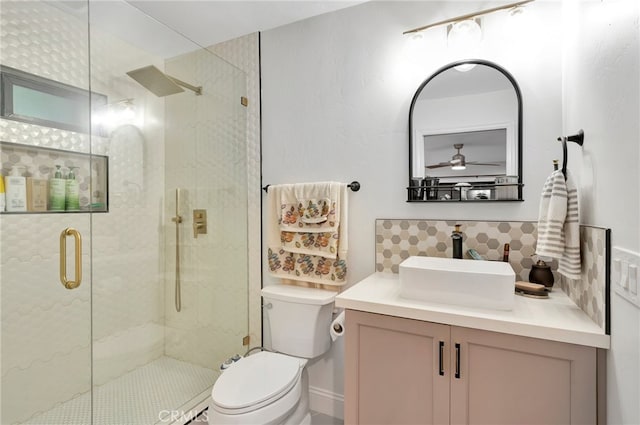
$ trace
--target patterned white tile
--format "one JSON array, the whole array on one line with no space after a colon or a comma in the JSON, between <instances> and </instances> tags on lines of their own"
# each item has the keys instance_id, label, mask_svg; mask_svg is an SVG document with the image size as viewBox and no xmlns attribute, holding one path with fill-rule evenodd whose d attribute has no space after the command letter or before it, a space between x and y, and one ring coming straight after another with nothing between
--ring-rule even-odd
<instances>
[{"instance_id":1,"label":"patterned white tile","mask_svg":"<svg viewBox=\"0 0 640 425\"><path fill-rule=\"evenodd\" d=\"M168 115L166 138L167 151L165 216L169 218L175 214L175 187L183 187L182 206L184 221L180 227L180 257L182 310L178 313L174 309L175 273L175 225L167 220L164 225L166 246L165 305L167 330L166 351L171 356L205 366L221 362L235 353L243 353L242 338L248 334L247 213L246 110L240 104L240 98L245 92L245 74L209 52L200 51L173 59L167 63L167 71L181 79L203 85L203 95L197 97L188 93L166 99ZM207 209L208 234L193 238L191 211L195 208ZM185 144L185 135L193 140L191 144ZM193 351L194 343L200 347ZM228 338L228 344L220 343Z\"/></svg>"},{"instance_id":2,"label":"patterned white tile","mask_svg":"<svg viewBox=\"0 0 640 425\"><path fill-rule=\"evenodd\" d=\"M248 267L249 279L249 330L253 346L260 346L262 322L261 315L261 251L261 202L262 198L261 183L260 121L260 101L259 34L254 33L207 48L239 68L246 74L246 95L249 100L247 111L247 171L248 207L249 263Z\"/></svg>"}]
</instances>

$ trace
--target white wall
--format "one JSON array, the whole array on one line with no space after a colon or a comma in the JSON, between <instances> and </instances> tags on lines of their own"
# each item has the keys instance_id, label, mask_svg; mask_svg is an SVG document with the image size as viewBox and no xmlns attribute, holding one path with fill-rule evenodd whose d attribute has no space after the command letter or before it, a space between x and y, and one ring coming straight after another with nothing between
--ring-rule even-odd
<instances>
[{"instance_id":1,"label":"white wall","mask_svg":"<svg viewBox=\"0 0 640 425\"><path fill-rule=\"evenodd\" d=\"M524 203L489 203L481 205L425 204L406 203L406 189L408 178L408 113L410 102L419 84L440 67L461 57L453 57L447 52L444 27L427 33L417 54L412 55L403 31L443 19L489 7L488 2L371 2L264 32L262 38L263 136L263 184L327 180L360 181L362 189L350 196L349 283L354 284L374 271L374 219L379 218L418 218L494 220L498 219L529 220L537 218L539 192L552 167L551 161L562 153L555 139L562 133L561 76L562 65L560 7L557 3L538 2L530 7L524 21L507 32L506 15L496 14L483 18L484 40L477 57L496 62L511 72L521 87L524 105ZM341 340L328 356L310 367L311 386L334 394L343 394L343 346ZM265 277L265 285L274 282Z\"/></svg>"},{"instance_id":2,"label":"white wall","mask_svg":"<svg viewBox=\"0 0 640 425\"><path fill-rule=\"evenodd\" d=\"M615 0L599 2L567 1L564 9L566 34L564 62L564 94L565 132L572 132L582 127L585 132L585 147L571 146L569 153L573 167L580 179L582 222L612 227L612 245L640 252L640 197L637 192L640 185L639 163L640 153L639 103L640 95L640 56L639 5L636 1ZM640 312L611 290L612 349L607 354L607 423L612 424L640 424Z\"/></svg>"}]
</instances>

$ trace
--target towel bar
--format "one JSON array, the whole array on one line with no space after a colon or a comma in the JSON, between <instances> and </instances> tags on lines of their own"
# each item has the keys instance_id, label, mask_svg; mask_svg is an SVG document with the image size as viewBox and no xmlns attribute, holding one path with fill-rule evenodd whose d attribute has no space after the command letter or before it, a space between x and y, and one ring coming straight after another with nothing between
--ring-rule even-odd
<instances>
[{"instance_id":1,"label":"towel bar","mask_svg":"<svg viewBox=\"0 0 640 425\"><path fill-rule=\"evenodd\" d=\"M569 136L562 136L557 138L558 141L562 142L563 148L563 159L562 172L566 179L567 164L568 160L567 147L567 142L573 142L579 145L579 146L583 146L584 140L584 133L582 129L580 129L577 134Z\"/></svg>"},{"instance_id":2,"label":"towel bar","mask_svg":"<svg viewBox=\"0 0 640 425\"><path fill-rule=\"evenodd\" d=\"M357 181L352 181L351 183L346 186L349 188L354 192L356 192L360 190L361 186L359 182ZM267 194L269 186L269 184L268 184L262 188Z\"/></svg>"}]
</instances>

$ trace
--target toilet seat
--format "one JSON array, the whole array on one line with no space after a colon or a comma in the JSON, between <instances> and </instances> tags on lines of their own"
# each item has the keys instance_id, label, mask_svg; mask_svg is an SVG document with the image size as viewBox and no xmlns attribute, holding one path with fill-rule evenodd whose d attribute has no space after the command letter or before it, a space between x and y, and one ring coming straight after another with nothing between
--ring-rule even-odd
<instances>
[{"instance_id":1,"label":"toilet seat","mask_svg":"<svg viewBox=\"0 0 640 425\"><path fill-rule=\"evenodd\" d=\"M223 372L214 385L212 391L213 406L219 413L234 415L251 412L272 403L285 395L299 383L302 371L306 364L307 360L276 353L263 351L242 359Z\"/></svg>"}]
</instances>

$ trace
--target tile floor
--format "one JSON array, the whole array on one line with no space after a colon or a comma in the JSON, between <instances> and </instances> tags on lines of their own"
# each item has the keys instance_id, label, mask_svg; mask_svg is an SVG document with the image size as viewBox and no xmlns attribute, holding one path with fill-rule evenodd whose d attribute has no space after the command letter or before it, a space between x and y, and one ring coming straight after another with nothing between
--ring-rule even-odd
<instances>
[{"instance_id":1,"label":"tile floor","mask_svg":"<svg viewBox=\"0 0 640 425\"><path fill-rule=\"evenodd\" d=\"M161 357L103 385L94 388L92 401L90 393L85 393L27 421L24 425L85 425L91 421L91 413L93 404L93 425L129 424L134 425L161 423L168 423L159 419L160 413L169 406L181 406L191 400L194 396L207 390L215 380L218 372L167 357Z\"/></svg>"},{"instance_id":2,"label":"tile floor","mask_svg":"<svg viewBox=\"0 0 640 425\"><path fill-rule=\"evenodd\" d=\"M343 425L344 421L338 418L333 417L320 413L312 411L311 420L311 425Z\"/></svg>"}]
</instances>

